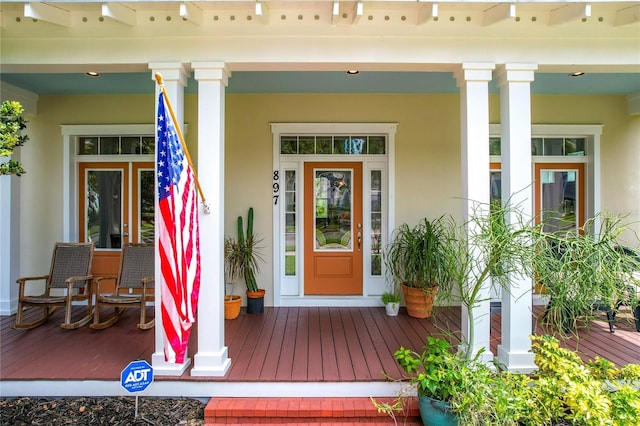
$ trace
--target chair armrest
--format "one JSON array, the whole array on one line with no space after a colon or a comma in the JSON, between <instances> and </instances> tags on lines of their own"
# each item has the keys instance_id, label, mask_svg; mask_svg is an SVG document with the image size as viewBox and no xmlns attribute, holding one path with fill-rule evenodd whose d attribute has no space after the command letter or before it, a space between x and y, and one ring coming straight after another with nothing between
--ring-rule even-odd
<instances>
[{"instance_id":1,"label":"chair armrest","mask_svg":"<svg viewBox=\"0 0 640 426\"><path fill-rule=\"evenodd\" d=\"M112 280L117 282L118 278L118 276L114 275L110 275L106 276L101 276L96 278L95 283L95 294L100 294L100 286L102 281L107 280Z\"/></svg>"},{"instance_id":2,"label":"chair armrest","mask_svg":"<svg viewBox=\"0 0 640 426\"><path fill-rule=\"evenodd\" d=\"M145 277L141 279L143 286L151 285L149 286L153 287L155 282L155 278L153 277Z\"/></svg>"},{"instance_id":3,"label":"chair armrest","mask_svg":"<svg viewBox=\"0 0 640 426\"><path fill-rule=\"evenodd\" d=\"M42 275L44 276L25 277L20 278L15 281L19 284L23 284L27 282L28 281L43 280L48 278L50 276L48 275Z\"/></svg>"},{"instance_id":4,"label":"chair armrest","mask_svg":"<svg viewBox=\"0 0 640 426\"><path fill-rule=\"evenodd\" d=\"M75 283L84 281L85 282L84 287L91 283L92 278L93 280L93 275L89 275L85 276L80 276L70 277L65 280L70 290L73 287L79 288L79 286Z\"/></svg>"}]
</instances>

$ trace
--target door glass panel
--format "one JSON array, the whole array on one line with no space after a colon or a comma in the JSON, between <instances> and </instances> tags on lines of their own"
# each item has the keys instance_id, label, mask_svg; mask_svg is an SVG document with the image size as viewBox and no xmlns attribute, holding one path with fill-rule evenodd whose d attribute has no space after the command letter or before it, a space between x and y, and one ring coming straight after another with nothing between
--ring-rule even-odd
<instances>
[{"instance_id":1,"label":"door glass panel","mask_svg":"<svg viewBox=\"0 0 640 426\"><path fill-rule=\"evenodd\" d=\"M87 216L86 220L87 226L86 234L89 240L95 243L95 248L112 249L120 249L122 244L122 170L88 170L87 175L87 204L86 208Z\"/></svg>"},{"instance_id":2,"label":"door glass panel","mask_svg":"<svg viewBox=\"0 0 640 426\"><path fill-rule=\"evenodd\" d=\"M540 178L541 184L541 198L542 202L541 215L544 230L548 232L561 233L565 233L570 232L577 233L578 229L578 221L576 193L576 189L577 171L542 170Z\"/></svg>"},{"instance_id":3,"label":"door glass panel","mask_svg":"<svg viewBox=\"0 0 640 426\"><path fill-rule=\"evenodd\" d=\"M315 217L315 251L335 251L352 250L352 202L351 198L352 180L352 170L315 170L315 191L314 195Z\"/></svg>"},{"instance_id":4,"label":"door glass panel","mask_svg":"<svg viewBox=\"0 0 640 426\"><path fill-rule=\"evenodd\" d=\"M296 202L296 174L295 170L287 170L285 173L285 256L285 275L290 276L296 275L296 213L297 209Z\"/></svg>"},{"instance_id":5,"label":"door glass panel","mask_svg":"<svg viewBox=\"0 0 640 426\"><path fill-rule=\"evenodd\" d=\"M154 227L155 223L154 216L154 170L141 170L139 180L140 184L139 193L140 199L138 204L139 206L139 219L140 217L139 230L140 242L145 243L153 243L155 234Z\"/></svg>"},{"instance_id":6,"label":"door glass panel","mask_svg":"<svg viewBox=\"0 0 640 426\"><path fill-rule=\"evenodd\" d=\"M370 223L371 231L371 270L370 272L372 276L378 276L382 275L382 176L381 170L371 170L371 204L370 208L371 212L371 219Z\"/></svg>"},{"instance_id":7,"label":"door glass panel","mask_svg":"<svg viewBox=\"0 0 640 426\"><path fill-rule=\"evenodd\" d=\"M501 171L496 171L492 170L490 173L490 198L491 204L496 203L500 203L501 199Z\"/></svg>"}]
</instances>

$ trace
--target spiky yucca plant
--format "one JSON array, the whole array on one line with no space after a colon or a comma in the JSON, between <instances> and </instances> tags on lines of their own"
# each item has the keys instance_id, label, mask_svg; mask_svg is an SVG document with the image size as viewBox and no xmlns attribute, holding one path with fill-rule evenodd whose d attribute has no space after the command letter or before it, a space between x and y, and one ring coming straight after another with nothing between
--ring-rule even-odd
<instances>
[{"instance_id":1,"label":"spiky yucca plant","mask_svg":"<svg viewBox=\"0 0 640 426\"><path fill-rule=\"evenodd\" d=\"M254 215L253 208L250 208L248 212L246 236L243 226L243 220L242 216L238 216L237 221L237 240L233 238L229 237L225 239L225 272L228 278L232 280L244 279L249 292L257 292L259 289L256 280L255 275L259 270L259 263L264 261L260 252L259 244L261 240L253 232L253 219Z\"/></svg>"}]
</instances>

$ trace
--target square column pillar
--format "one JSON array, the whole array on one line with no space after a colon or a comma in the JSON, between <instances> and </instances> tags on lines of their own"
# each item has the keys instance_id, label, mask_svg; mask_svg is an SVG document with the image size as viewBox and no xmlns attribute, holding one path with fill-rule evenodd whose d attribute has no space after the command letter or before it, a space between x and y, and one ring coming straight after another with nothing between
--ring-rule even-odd
<instances>
[{"instance_id":1,"label":"square column pillar","mask_svg":"<svg viewBox=\"0 0 640 426\"><path fill-rule=\"evenodd\" d=\"M511 226L517 226L519 222L518 215L526 222L533 218L531 147L531 107L530 84L534 77L534 72L538 66L534 64L507 64L496 70L496 80L500 89L501 121L501 167L502 197L503 202L510 200L510 208L505 219ZM511 290L502 292L502 341L498 348L498 359L508 370L529 373L536 369L534 362L534 354L530 352L531 344L529 336L532 329L532 298L530 293L532 289L532 278L518 273L510 273L508 279Z\"/></svg>"},{"instance_id":2,"label":"square column pillar","mask_svg":"<svg viewBox=\"0 0 640 426\"><path fill-rule=\"evenodd\" d=\"M177 121L176 125L182 130L184 129L183 121L184 117L184 89L187 85L188 69L183 63L152 63L148 65L152 72L151 78L156 83L155 74L160 73L163 78L164 87L170 101ZM187 351L183 364L169 363L165 361L164 350L164 336L161 307L161 287L158 283L154 288L155 300L155 350L152 356L152 366L156 375L179 376L187 369L191 362ZM155 276L160 277L161 275L157 241L156 242ZM154 103L156 125L157 129L157 102L160 91L160 87L156 84ZM155 211L159 212L157 192L155 197ZM158 235L158 221L156 221L155 235ZM159 278L155 282L160 283Z\"/></svg>"},{"instance_id":3,"label":"square column pillar","mask_svg":"<svg viewBox=\"0 0 640 426\"><path fill-rule=\"evenodd\" d=\"M488 86L495 65L488 63L463 63L462 68L456 76L460 91L461 113L461 153L463 221L469 224L466 231L469 235L477 232L473 224L468 222L473 215L489 215L490 190L489 181L490 176L489 139L489 115ZM470 346L472 356L484 348L481 361L490 362L493 358L490 348L490 283L488 279L482 286L477 298L478 302L471 308L471 318L466 306L462 306L461 319L462 343ZM478 260L482 258L477 247L470 246L469 249ZM482 265L476 265L479 271ZM470 328L473 322L473 332ZM485 211L478 211L479 207Z\"/></svg>"},{"instance_id":4,"label":"square column pillar","mask_svg":"<svg viewBox=\"0 0 640 426\"><path fill-rule=\"evenodd\" d=\"M198 167L198 176L211 212L200 216L200 247L202 260L200 293L198 315L198 351L194 357L194 366L191 371L192 376L224 376L231 364L224 338L224 292L225 288L224 269L224 195L225 89L228 84L229 73L224 62L198 62L191 64L195 78L198 82L198 158L203 167Z\"/></svg>"}]
</instances>

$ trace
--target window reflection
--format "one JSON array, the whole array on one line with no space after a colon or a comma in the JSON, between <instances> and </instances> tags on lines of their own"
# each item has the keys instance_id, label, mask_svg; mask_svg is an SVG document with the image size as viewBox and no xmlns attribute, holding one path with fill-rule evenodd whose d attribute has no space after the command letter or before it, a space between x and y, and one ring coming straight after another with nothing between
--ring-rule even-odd
<instances>
[{"instance_id":1,"label":"window reflection","mask_svg":"<svg viewBox=\"0 0 640 426\"><path fill-rule=\"evenodd\" d=\"M352 205L351 194L352 170L315 170L315 192L314 196L316 237L315 242L315 250L351 250L352 246L351 217Z\"/></svg>"},{"instance_id":2,"label":"window reflection","mask_svg":"<svg viewBox=\"0 0 640 426\"><path fill-rule=\"evenodd\" d=\"M122 224L121 220L122 210L122 172L117 170L106 171L100 170L89 170L87 174L87 230L86 234L89 240L95 243L95 248L115 249L122 247Z\"/></svg>"}]
</instances>

